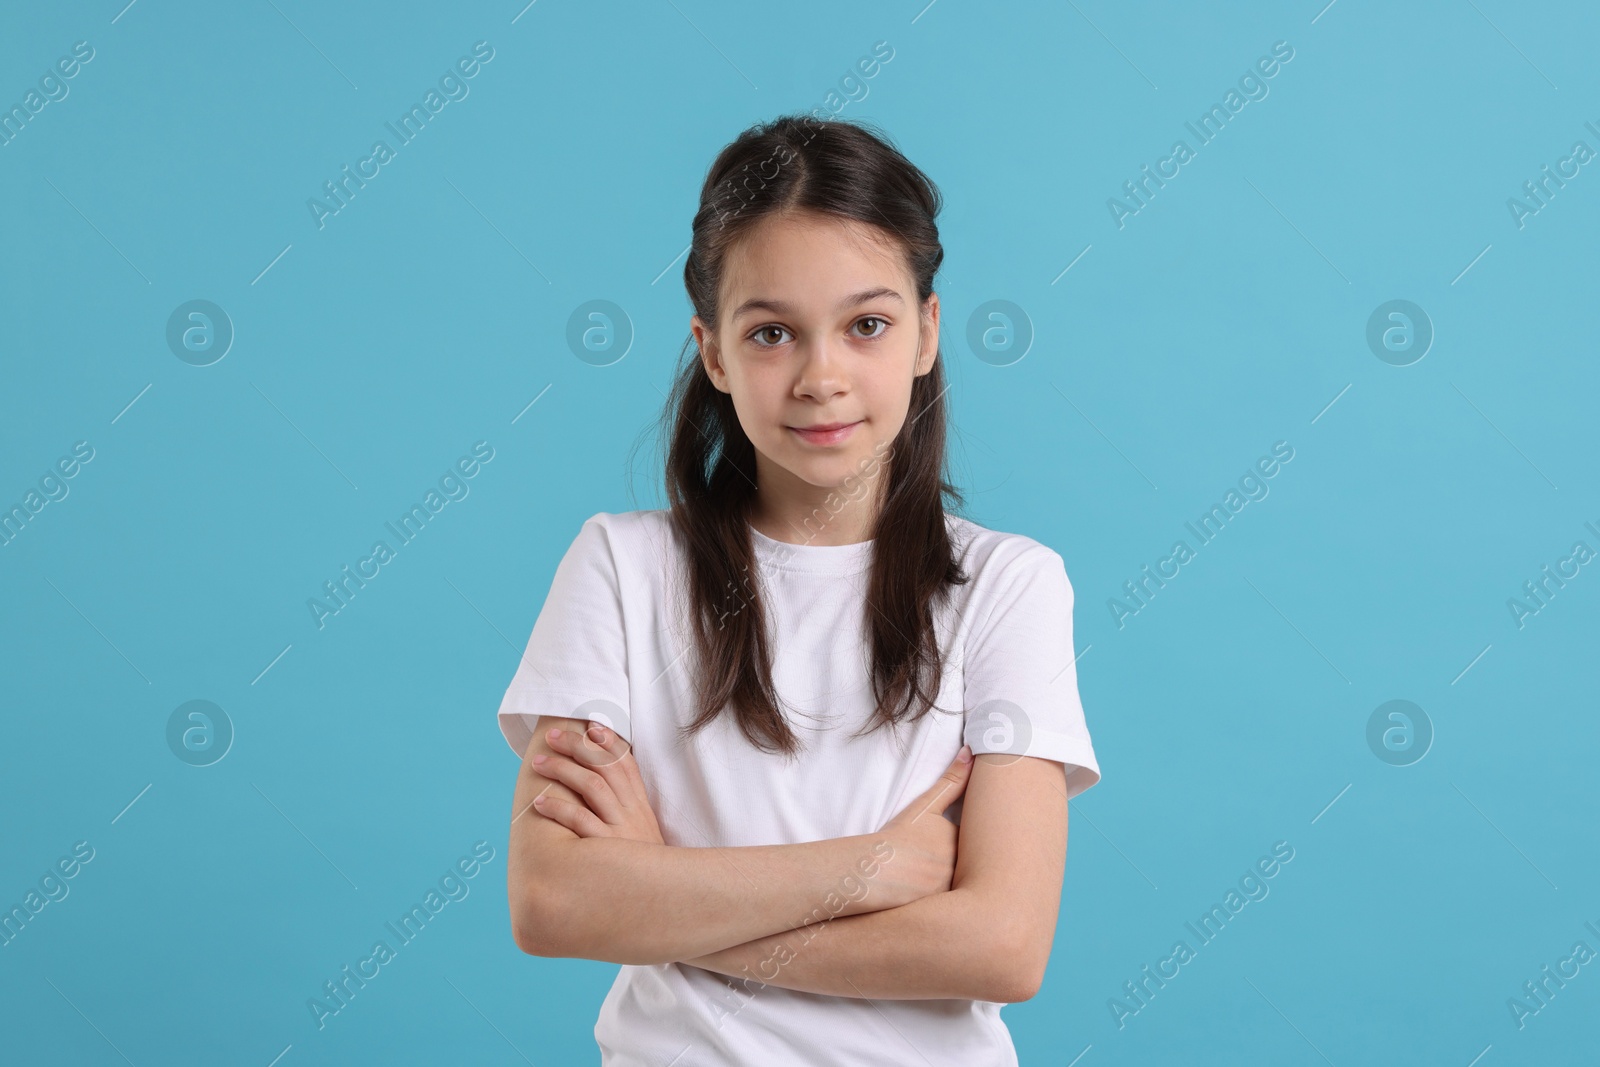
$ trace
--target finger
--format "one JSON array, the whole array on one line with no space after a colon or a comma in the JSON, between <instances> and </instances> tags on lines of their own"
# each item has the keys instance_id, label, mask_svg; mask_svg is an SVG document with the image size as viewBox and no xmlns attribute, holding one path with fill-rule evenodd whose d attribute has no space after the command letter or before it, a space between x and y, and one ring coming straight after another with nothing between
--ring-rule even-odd
<instances>
[{"instance_id":1,"label":"finger","mask_svg":"<svg viewBox=\"0 0 1600 1067\"><path fill-rule=\"evenodd\" d=\"M552 748L569 756L581 763L599 770L611 765L628 752L627 745L616 732L591 723L588 731L560 730L551 730L548 739ZM609 740L606 745L598 744L592 734L597 727L602 730Z\"/></svg>"},{"instance_id":2,"label":"finger","mask_svg":"<svg viewBox=\"0 0 1600 1067\"><path fill-rule=\"evenodd\" d=\"M632 753L630 744L616 731L599 723L593 723L585 735L589 742L598 746L612 761L605 765L615 767L624 780L620 782L615 778L610 778L613 788L624 805L648 804L648 797L637 762Z\"/></svg>"},{"instance_id":3,"label":"finger","mask_svg":"<svg viewBox=\"0 0 1600 1067\"><path fill-rule=\"evenodd\" d=\"M617 731L597 722L592 722L583 733L568 732L564 740L572 743L561 747L562 751L570 753L576 760L599 771L605 777L618 801L623 807L630 808L649 803L635 759L631 759L631 746Z\"/></svg>"},{"instance_id":4,"label":"finger","mask_svg":"<svg viewBox=\"0 0 1600 1067\"><path fill-rule=\"evenodd\" d=\"M618 753L625 756L629 750L627 745L614 730L604 729L607 740L604 748L589 736L600 724L590 724L588 732L568 730L552 730L548 739L552 750L565 754L581 766L591 768L601 776L610 790L611 798L603 802L614 805L611 811L595 810L610 822L616 824L615 805L631 806L632 789L629 776Z\"/></svg>"},{"instance_id":5,"label":"finger","mask_svg":"<svg viewBox=\"0 0 1600 1067\"><path fill-rule=\"evenodd\" d=\"M970 746L964 745L938 781L920 797L920 813L941 813L963 795L975 761L972 757ZM962 760L964 754L968 759Z\"/></svg>"},{"instance_id":6,"label":"finger","mask_svg":"<svg viewBox=\"0 0 1600 1067\"><path fill-rule=\"evenodd\" d=\"M529 759L529 767L537 774L565 785L580 796L585 803L604 818L607 813L600 809L615 802L616 798L604 776L566 756L536 754Z\"/></svg>"},{"instance_id":7,"label":"finger","mask_svg":"<svg viewBox=\"0 0 1600 1067\"><path fill-rule=\"evenodd\" d=\"M535 773L562 783L580 795L593 812L609 823L616 822L620 803L609 782L601 773L583 766L568 757L560 755L548 756L537 754L530 758L529 764Z\"/></svg>"},{"instance_id":8,"label":"finger","mask_svg":"<svg viewBox=\"0 0 1600 1067\"><path fill-rule=\"evenodd\" d=\"M976 754L972 752L970 745L964 745L947 771L946 776L959 783L959 788L964 790L977 763Z\"/></svg>"},{"instance_id":9,"label":"finger","mask_svg":"<svg viewBox=\"0 0 1600 1067\"><path fill-rule=\"evenodd\" d=\"M610 827L584 805L558 797L551 793L544 793L534 797L533 810L560 824L583 838L611 836Z\"/></svg>"},{"instance_id":10,"label":"finger","mask_svg":"<svg viewBox=\"0 0 1600 1067\"><path fill-rule=\"evenodd\" d=\"M581 739L581 748L585 755L585 762L597 767L620 763L631 751L630 746L615 730L610 729L599 723L592 723Z\"/></svg>"}]
</instances>

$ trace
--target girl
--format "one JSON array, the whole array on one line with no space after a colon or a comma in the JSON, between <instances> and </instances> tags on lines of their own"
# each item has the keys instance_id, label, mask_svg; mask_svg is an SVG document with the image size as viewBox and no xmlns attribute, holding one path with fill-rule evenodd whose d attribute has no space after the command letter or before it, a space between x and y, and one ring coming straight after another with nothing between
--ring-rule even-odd
<instances>
[{"instance_id":1,"label":"girl","mask_svg":"<svg viewBox=\"0 0 1600 1067\"><path fill-rule=\"evenodd\" d=\"M787 117L749 129L720 153L704 182L685 274L695 355L684 359L665 413L667 509L592 516L566 552L497 716L501 731L524 761L515 791L507 873L513 935L524 952L622 963L593 1030L606 1067L773 1064L998 1066L1018 1063L999 1006L1032 997L1041 985L1060 903L1069 799L1100 780L1077 691L1071 623L1073 595L1060 555L1036 540L990 530L946 511L945 448L944 372L938 347L939 191L879 133L862 123Z\"/></svg>"}]
</instances>

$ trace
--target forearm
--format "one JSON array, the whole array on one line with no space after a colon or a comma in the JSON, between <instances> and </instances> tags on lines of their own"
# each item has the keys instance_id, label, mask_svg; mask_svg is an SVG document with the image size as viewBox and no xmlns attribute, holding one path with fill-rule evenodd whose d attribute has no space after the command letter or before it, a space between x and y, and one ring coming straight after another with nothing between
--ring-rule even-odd
<instances>
[{"instance_id":1,"label":"forearm","mask_svg":"<svg viewBox=\"0 0 1600 1067\"><path fill-rule=\"evenodd\" d=\"M726 975L803 992L874 999L968 999L1004 1002L1026 999L1027 980L1000 917L974 888L956 888L892 908L840 918L773 935L680 962Z\"/></svg>"},{"instance_id":2,"label":"forearm","mask_svg":"<svg viewBox=\"0 0 1600 1067\"><path fill-rule=\"evenodd\" d=\"M835 914L853 915L909 900L899 885L874 877L894 851L884 835L862 835L795 844L715 848L678 847L614 837L581 838L531 808L532 798L550 785L525 768L517 792L508 863L514 924L524 950L543 956L573 957L628 964L666 963L720 950Z\"/></svg>"},{"instance_id":3,"label":"forearm","mask_svg":"<svg viewBox=\"0 0 1600 1067\"><path fill-rule=\"evenodd\" d=\"M570 956L616 963L645 964L670 962L734 946L789 928L834 900L848 903L854 915L865 900L852 903L838 884L859 860L872 858L872 837L862 836L791 845L720 848L677 847L610 838L575 839L552 851L549 862L561 870L540 880L538 892L547 894L543 916L551 950L540 955Z\"/></svg>"}]
</instances>

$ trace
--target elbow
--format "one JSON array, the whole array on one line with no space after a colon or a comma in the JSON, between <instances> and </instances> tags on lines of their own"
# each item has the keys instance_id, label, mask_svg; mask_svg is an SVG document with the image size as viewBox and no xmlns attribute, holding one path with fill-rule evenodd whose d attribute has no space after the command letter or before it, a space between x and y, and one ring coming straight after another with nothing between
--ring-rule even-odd
<instances>
[{"instance_id":1,"label":"elbow","mask_svg":"<svg viewBox=\"0 0 1600 1067\"><path fill-rule=\"evenodd\" d=\"M511 918L512 936L518 948L528 955L549 958L575 958L630 965L653 965L673 962L683 957L662 952L660 946L619 943L617 930L600 917L591 915L594 909L575 904L568 895L546 885L529 885L512 897Z\"/></svg>"},{"instance_id":2,"label":"elbow","mask_svg":"<svg viewBox=\"0 0 1600 1067\"><path fill-rule=\"evenodd\" d=\"M520 920L513 913L512 922L512 934L514 942L523 953L533 956L548 957L559 957L561 953L554 950L542 936L540 928L524 919Z\"/></svg>"},{"instance_id":3,"label":"elbow","mask_svg":"<svg viewBox=\"0 0 1600 1067\"><path fill-rule=\"evenodd\" d=\"M1005 1004L1029 1001L1040 991L1052 947L1054 932L1054 914L1047 925L1019 914L1010 898L998 898L963 888L950 891L964 894L970 902L970 922L961 924L970 936L962 939L958 957L960 961L983 960L989 965L967 971L976 987L963 995L973 999ZM996 922L995 915L1009 915L1005 921Z\"/></svg>"},{"instance_id":4,"label":"elbow","mask_svg":"<svg viewBox=\"0 0 1600 1067\"><path fill-rule=\"evenodd\" d=\"M1042 985L1043 975L1042 969L1024 969L1014 963L1009 968L1008 973L1002 976L996 994L992 999L1000 1003L1018 1003L1032 999L1039 991Z\"/></svg>"},{"instance_id":5,"label":"elbow","mask_svg":"<svg viewBox=\"0 0 1600 1067\"><path fill-rule=\"evenodd\" d=\"M529 955L554 958L572 956L561 935L571 930L570 923L564 919L556 896L547 886L529 887L512 896L510 912L513 939L520 950Z\"/></svg>"},{"instance_id":6,"label":"elbow","mask_svg":"<svg viewBox=\"0 0 1600 1067\"><path fill-rule=\"evenodd\" d=\"M1041 942L1031 940L1020 945L1008 945L1005 951L995 958L999 971L991 980L991 995L985 998L1000 1003L1018 1003L1032 999L1041 989L1048 959L1050 943L1048 939Z\"/></svg>"}]
</instances>

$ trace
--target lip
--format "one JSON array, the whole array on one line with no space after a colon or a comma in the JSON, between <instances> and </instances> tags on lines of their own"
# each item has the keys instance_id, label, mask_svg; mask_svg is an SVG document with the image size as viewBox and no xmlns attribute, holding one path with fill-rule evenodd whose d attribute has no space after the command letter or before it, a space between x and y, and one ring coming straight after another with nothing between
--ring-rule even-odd
<instances>
[{"instance_id":1,"label":"lip","mask_svg":"<svg viewBox=\"0 0 1600 1067\"><path fill-rule=\"evenodd\" d=\"M802 440L810 444L826 446L840 443L849 437L862 420L848 423L836 423L818 424L808 427L786 427Z\"/></svg>"}]
</instances>

